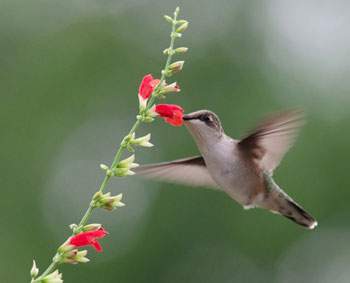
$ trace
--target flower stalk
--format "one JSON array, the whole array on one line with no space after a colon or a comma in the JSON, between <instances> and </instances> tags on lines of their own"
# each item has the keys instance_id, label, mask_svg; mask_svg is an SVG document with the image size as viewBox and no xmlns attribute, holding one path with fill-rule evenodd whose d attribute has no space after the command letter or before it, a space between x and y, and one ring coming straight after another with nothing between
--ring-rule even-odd
<instances>
[{"instance_id":1,"label":"flower stalk","mask_svg":"<svg viewBox=\"0 0 350 283\"><path fill-rule=\"evenodd\" d=\"M134 155L122 161L119 161L122 155L126 149L130 151L134 152L133 146L137 146L150 147L154 145L149 142L150 134L139 138L135 138L135 131L142 122L152 122L156 116L164 117L166 121L176 126L182 125L182 108L176 105L154 105L154 101L158 98L165 98L165 93L174 93L180 91L179 87L174 83L167 85L165 81L166 78L181 70L184 62L180 61L171 64L173 56L177 53L183 53L187 51L187 47L180 47L174 50L174 45L175 39L182 36L181 32L187 28L188 22L184 20L178 21L179 8L176 8L173 19L169 16L165 16L165 19L172 24L170 46L162 52L167 55L166 63L164 68L161 72L161 79L153 79L151 75L145 76L140 86L139 93L139 112L136 121L125 138L123 139L110 167L104 164L100 165L101 169L106 172L102 183L97 191L92 198L89 206L78 225L74 224L70 225L73 232L72 236L65 241L58 249L56 254L53 258L51 265L38 277L39 270L36 265L34 260L31 271L32 283L45 282L63 282L62 278L62 274L58 272L57 266L62 263L70 263L87 262L90 260L85 257L87 250L79 251L75 248L87 245L91 245L98 251L103 251L96 239L104 237L108 233L97 223L86 225L89 218L95 208L101 208L107 210L114 210L125 205L121 202L122 194L111 196L110 193L103 194L110 178L114 176L121 177L134 174L131 169L139 165L134 162Z\"/></svg>"}]
</instances>

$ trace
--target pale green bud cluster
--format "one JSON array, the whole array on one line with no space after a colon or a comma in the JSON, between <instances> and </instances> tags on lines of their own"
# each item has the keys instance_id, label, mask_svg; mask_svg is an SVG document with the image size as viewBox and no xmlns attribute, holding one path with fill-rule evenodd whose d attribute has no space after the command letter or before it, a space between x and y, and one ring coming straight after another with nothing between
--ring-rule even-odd
<instances>
[{"instance_id":1,"label":"pale green bud cluster","mask_svg":"<svg viewBox=\"0 0 350 283\"><path fill-rule=\"evenodd\" d=\"M62 255L62 257L61 261L65 263L77 264L78 262L85 263L90 261L89 259L85 257L87 254L87 250L78 251L77 249L73 249L73 250L67 252Z\"/></svg>"},{"instance_id":2,"label":"pale green bud cluster","mask_svg":"<svg viewBox=\"0 0 350 283\"><path fill-rule=\"evenodd\" d=\"M38 282L47 283L63 283L62 276L62 274L57 270L56 270L50 274L46 276L41 280Z\"/></svg>"},{"instance_id":3,"label":"pale green bud cluster","mask_svg":"<svg viewBox=\"0 0 350 283\"><path fill-rule=\"evenodd\" d=\"M135 168L139 166L139 164L132 162L136 159L134 154L127 158L119 162L115 168L111 169L110 169L104 164L100 164L100 168L105 171L108 176L124 177L130 175L134 175L135 173L129 169ZM134 135L127 136L122 143L122 145L128 148L129 150L134 151L130 145L138 145L148 147L154 146L152 144L148 142L150 138L150 135L145 136L135 140Z\"/></svg>"},{"instance_id":4,"label":"pale green bud cluster","mask_svg":"<svg viewBox=\"0 0 350 283\"><path fill-rule=\"evenodd\" d=\"M122 193L119 194L115 196L111 196L111 193L101 194L95 205L97 207L99 207L108 210L114 210L118 208L118 207L122 207L126 205L122 202L121 201L122 197Z\"/></svg>"},{"instance_id":5,"label":"pale green bud cluster","mask_svg":"<svg viewBox=\"0 0 350 283\"><path fill-rule=\"evenodd\" d=\"M135 137L135 133L133 133L132 137L132 141L131 139L130 144L138 146L148 147L152 147L155 146L151 143L149 141L151 137L151 134L148 134L142 137L136 138Z\"/></svg>"},{"instance_id":6,"label":"pale green bud cluster","mask_svg":"<svg viewBox=\"0 0 350 283\"><path fill-rule=\"evenodd\" d=\"M112 174L117 177L124 177L128 175L134 175L135 173L129 169L135 168L139 166L139 164L135 163L133 163L135 159L135 155L134 154L130 156L130 157L123 160L118 163L116 168L113 171L112 169Z\"/></svg>"},{"instance_id":7,"label":"pale green bud cluster","mask_svg":"<svg viewBox=\"0 0 350 283\"><path fill-rule=\"evenodd\" d=\"M151 122L155 120L146 114L150 111L148 111L142 115L137 115L136 118L141 121L144 122Z\"/></svg>"},{"instance_id":8,"label":"pale green bud cluster","mask_svg":"<svg viewBox=\"0 0 350 283\"><path fill-rule=\"evenodd\" d=\"M134 133L124 138L124 142L126 143L126 147L130 150L130 148L132 145L139 146L148 147L152 147L155 146L151 143L149 141L151 137L151 134L148 134L142 137L136 138L135 131ZM132 150L130 151L135 151L131 148ZM147 113L146 114L147 116Z\"/></svg>"},{"instance_id":9,"label":"pale green bud cluster","mask_svg":"<svg viewBox=\"0 0 350 283\"><path fill-rule=\"evenodd\" d=\"M169 34L172 39L181 38L182 36L182 32L186 30L188 26L189 22L186 20L177 20L177 17L179 13L179 7L177 7L174 13L174 18L170 17L171 16L165 15L164 17L168 22L172 23L173 27L173 31ZM174 73L179 71L183 68L184 61L179 61L170 65L167 69L163 70L162 71L162 75L168 76L169 77ZM170 56L170 57L177 53L179 54L187 52L188 48L186 47L181 47L175 49L175 50L171 47L174 45L170 45L172 46L163 51L164 54Z\"/></svg>"}]
</instances>

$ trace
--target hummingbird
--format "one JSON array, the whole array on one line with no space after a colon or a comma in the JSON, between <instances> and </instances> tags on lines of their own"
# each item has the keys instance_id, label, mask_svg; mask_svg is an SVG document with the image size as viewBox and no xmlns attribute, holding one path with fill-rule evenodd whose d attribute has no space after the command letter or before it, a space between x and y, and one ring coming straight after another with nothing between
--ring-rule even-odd
<instances>
[{"instance_id":1,"label":"hummingbird","mask_svg":"<svg viewBox=\"0 0 350 283\"><path fill-rule=\"evenodd\" d=\"M141 166L134 169L136 173L154 179L192 186L202 186L222 190L246 209L257 207L262 208L281 215L304 227L311 229L317 226L317 221L278 186L273 179L273 171L278 166L284 155L293 144L299 128L303 123L303 113L299 110L289 110L276 113L266 119L254 130L240 140L233 139L225 134L218 116L214 112L207 110L200 110L183 116L184 123L193 137L196 143L201 155L172 161Z\"/></svg>"}]
</instances>

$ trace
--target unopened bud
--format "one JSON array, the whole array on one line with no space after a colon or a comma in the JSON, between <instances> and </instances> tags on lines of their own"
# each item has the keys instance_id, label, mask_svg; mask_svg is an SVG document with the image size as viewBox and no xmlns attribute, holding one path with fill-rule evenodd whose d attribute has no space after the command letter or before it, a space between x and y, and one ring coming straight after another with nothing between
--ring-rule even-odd
<instances>
[{"instance_id":1,"label":"unopened bud","mask_svg":"<svg viewBox=\"0 0 350 283\"><path fill-rule=\"evenodd\" d=\"M147 104L147 100L149 99L143 99L141 95L140 94L138 95L139 101L139 107L140 111L142 111L146 108Z\"/></svg>"},{"instance_id":2,"label":"unopened bud","mask_svg":"<svg viewBox=\"0 0 350 283\"><path fill-rule=\"evenodd\" d=\"M101 228L101 224L97 223L94 223L90 224L83 226L82 231L85 232L99 230L97 229Z\"/></svg>"},{"instance_id":3,"label":"unopened bud","mask_svg":"<svg viewBox=\"0 0 350 283\"><path fill-rule=\"evenodd\" d=\"M78 262L85 263L90 261L89 259L85 257L87 253L87 250L81 250L83 251L79 251L75 256L76 257L72 258Z\"/></svg>"},{"instance_id":4,"label":"unopened bud","mask_svg":"<svg viewBox=\"0 0 350 283\"><path fill-rule=\"evenodd\" d=\"M182 36L182 34L177 32L173 33L173 31L170 36L173 38L181 38Z\"/></svg>"},{"instance_id":5,"label":"unopened bud","mask_svg":"<svg viewBox=\"0 0 350 283\"><path fill-rule=\"evenodd\" d=\"M145 117L144 120L144 122L150 122L154 121L154 119L150 117Z\"/></svg>"},{"instance_id":6,"label":"unopened bud","mask_svg":"<svg viewBox=\"0 0 350 283\"><path fill-rule=\"evenodd\" d=\"M114 176L119 177L124 177L130 175L134 175L135 173L133 171L129 170L131 168L116 168L114 171Z\"/></svg>"},{"instance_id":7,"label":"unopened bud","mask_svg":"<svg viewBox=\"0 0 350 283\"><path fill-rule=\"evenodd\" d=\"M164 17L168 22L172 23L173 21L173 20L170 16L166 15L164 15Z\"/></svg>"},{"instance_id":8,"label":"unopened bud","mask_svg":"<svg viewBox=\"0 0 350 283\"><path fill-rule=\"evenodd\" d=\"M63 283L62 276L62 274L57 270L55 270L55 271L45 277L41 280L41 282L46 283Z\"/></svg>"},{"instance_id":9,"label":"unopened bud","mask_svg":"<svg viewBox=\"0 0 350 283\"><path fill-rule=\"evenodd\" d=\"M75 246L70 244L71 237L69 238L58 248L58 252L61 253L67 252L73 250Z\"/></svg>"},{"instance_id":10,"label":"unopened bud","mask_svg":"<svg viewBox=\"0 0 350 283\"><path fill-rule=\"evenodd\" d=\"M156 111L156 105L153 105L147 112L147 117L151 118L151 116L153 120L154 120L153 118L158 116L158 113Z\"/></svg>"},{"instance_id":11,"label":"unopened bud","mask_svg":"<svg viewBox=\"0 0 350 283\"><path fill-rule=\"evenodd\" d=\"M172 75L172 71L170 70L163 70L161 71L162 75L164 75L170 77Z\"/></svg>"},{"instance_id":12,"label":"unopened bud","mask_svg":"<svg viewBox=\"0 0 350 283\"><path fill-rule=\"evenodd\" d=\"M178 47L180 48L176 48L175 51L175 52L181 54L179 53L183 53L187 52L188 48L186 47Z\"/></svg>"},{"instance_id":13,"label":"unopened bud","mask_svg":"<svg viewBox=\"0 0 350 283\"><path fill-rule=\"evenodd\" d=\"M122 207L126 205L120 201L122 198L122 193L119 194L115 196L110 196L110 193L109 193L103 196L107 196L102 198L99 203L99 207L108 210L114 210L118 208L116 207Z\"/></svg>"},{"instance_id":14,"label":"unopened bud","mask_svg":"<svg viewBox=\"0 0 350 283\"><path fill-rule=\"evenodd\" d=\"M135 156L134 154L129 157L119 162L117 165L118 168L127 168L129 165L130 164L135 160Z\"/></svg>"},{"instance_id":15,"label":"unopened bud","mask_svg":"<svg viewBox=\"0 0 350 283\"><path fill-rule=\"evenodd\" d=\"M178 33L182 32L187 29L188 25L188 24L187 20L186 22L181 25L181 26L177 28L176 32Z\"/></svg>"},{"instance_id":16,"label":"unopened bud","mask_svg":"<svg viewBox=\"0 0 350 283\"><path fill-rule=\"evenodd\" d=\"M32 278L34 278L38 275L39 269L37 268L35 260L33 260L33 264L30 272Z\"/></svg>"},{"instance_id":17,"label":"unopened bud","mask_svg":"<svg viewBox=\"0 0 350 283\"><path fill-rule=\"evenodd\" d=\"M178 61L173 63L169 66L169 68L173 73L180 71L181 70L182 70L184 62L185 61Z\"/></svg>"},{"instance_id":18,"label":"unopened bud","mask_svg":"<svg viewBox=\"0 0 350 283\"><path fill-rule=\"evenodd\" d=\"M77 249L75 249L71 251L64 254L63 257L63 262L67 263L76 264L79 262L85 263L89 261L89 259L85 257L87 253L87 250L79 251L79 253Z\"/></svg>"},{"instance_id":19,"label":"unopened bud","mask_svg":"<svg viewBox=\"0 0 350 283\"><path fill-rule=\"evenodd\" d=\"M183 20L177 20L177 24L181 25L189 21Z\"/></svg>"},{"instance_id":20,"label":"unopened bud","mask_svg":"<svg viewBox=\"0 0 350 283\"><path fill-rule=\"evenodd\" d=\"M180 11L180 8L178 6L175 10L174 14L178 15Z\"/></svg>"},{"instance_id":21,"label":"unopened bud","mask_svg":"<svg viewBox=\"0 0 350 283\"><path fill-rule=\"evenodd\" d=\"M122 207L126 205L124 203L119 201L120 202L118 202L114 205L117 207Z\"/></svg>"},{"instance_id":22,"label":"unopened bud","mask_svg":"<svg viewBox=\"0 0 350 283\"><path fill-rule=\"evenodd\" d=\"M101 197L102 193L102 192L99 191L95 193L92 199L93 200L97 200Z\"/></svg>"},{"instance_id":23,"label":"unopened bud","mask_svg":"<svg viewBox=\"0 0 350 283\"><path fill-rule=\"evenodd\" d=\"M163 88L161 92L162 94L169 93L179 92L180 91L179 87L176 82L175 82L171 84L166 86L166 87Z\"/></svg>"},{"instance_id":24,"label":"unopened bud","mask_svg":"<svg viewBox=\"0 0 350 283\"><path fill-rule=\"evenodd\" d=\"M149 142L149 141L151 137L151 134L148 134L148 135L135 139L131 142L132 144L140 146L148 147L152 147L154 145Z\"/></svg>"},{"instance_id":25,"label":"unopened bud","mask_svg":"<svg viewBox=\"0 0 350 283\"><path fill-rule=\"evenodd\" d=\"M109 169L107 165L103 164L100 164L100 168L105 171L107 171Z\"/></svg>"}]
</instances>

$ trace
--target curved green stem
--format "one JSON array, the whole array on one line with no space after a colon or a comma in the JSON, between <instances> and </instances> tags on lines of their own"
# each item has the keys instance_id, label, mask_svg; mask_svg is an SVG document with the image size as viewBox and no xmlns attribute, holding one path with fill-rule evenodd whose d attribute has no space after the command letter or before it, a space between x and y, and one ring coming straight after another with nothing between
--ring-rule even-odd
<instances>
[{"instance_id":1,"label":"curved green stem","mask_svg":"<svg viewBox=\"0 0 350 283\"><path fill-rule=\"evenodd\" d=\"M174 54L173 50L176 36L175 35L176 27L177 13L174 13L174 19L172 25L171 41L170 43L168 57L165 65L164 72L163 71L158 87L154 91L146 106L146 107L140 115L147 112L152 106L160 91L160 87L163 83L165 81L166 73L169 67L172 58ZM97 201L92 200L89 207L80 221L72 236L81 232L84 226L88 220L94 209ZM59 263L55 258L62 256L58 252L50 266L43 272L41 276L37 277L38 278L31 282L41 282L42 279L56 269ZM110 170L115 169L123 153L126 148L125 144L122 143L117 152L110 168ZM106 173L106 174L98 192L103 193L111 176ZM133 126L129 132L128 136L133 134L141 123L143 120L138 119Z\"/></svg>"}]
</instances>

